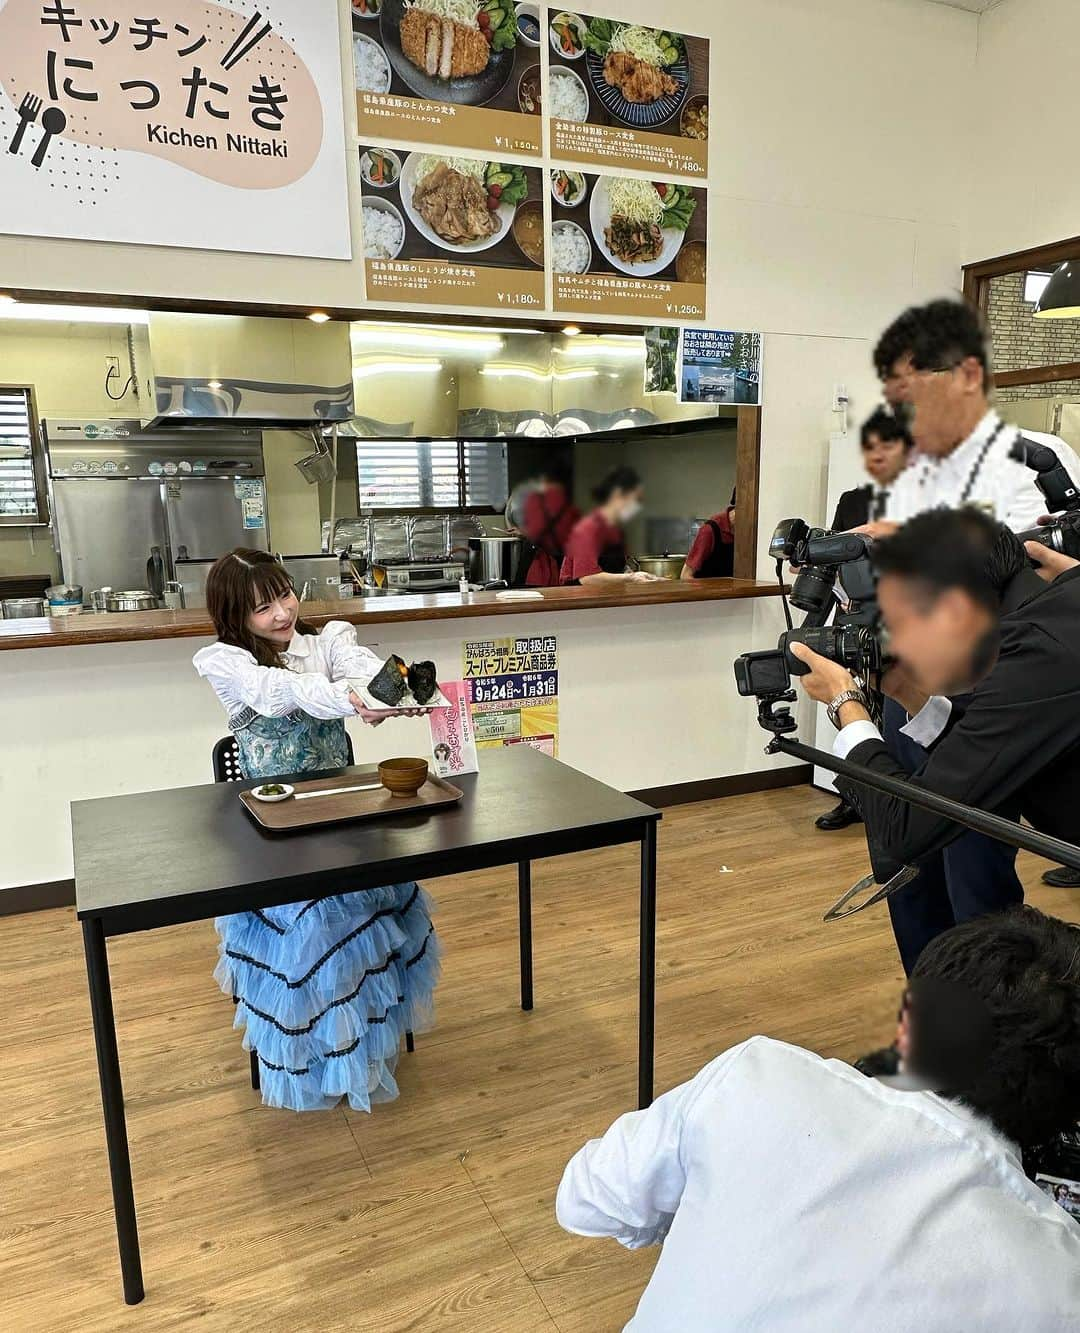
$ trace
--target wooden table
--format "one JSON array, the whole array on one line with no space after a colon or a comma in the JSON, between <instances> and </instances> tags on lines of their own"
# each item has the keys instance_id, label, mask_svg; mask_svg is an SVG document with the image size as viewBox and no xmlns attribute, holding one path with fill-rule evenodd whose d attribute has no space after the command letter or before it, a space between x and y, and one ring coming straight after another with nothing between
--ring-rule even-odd
<instances>
[{"instance_id":1,"label":"wooden table","mask_svg":"<svg viewBox=\"0 0 1080 1333\"><path fill-rule=\"evenodd\" d=\"M261 830L243 809L237 792L255 784L221 784L78 802L71 804L77 911L82 924L125 1301L134 1305L144 1298L143 1280L106 945L108 937L414 879L426 879L516 863L518 867L521 1003L527 1011L533 1007L531 904L531 863L534 859L633 842L640 843L640 917L638 1106L652 1101L655 973L656 847L658 812L524 745L483 753L483 772L454 779L465 793L461 804L436 814L403 816L288 835L272 835Z\"/></svg>"}]
</instances>

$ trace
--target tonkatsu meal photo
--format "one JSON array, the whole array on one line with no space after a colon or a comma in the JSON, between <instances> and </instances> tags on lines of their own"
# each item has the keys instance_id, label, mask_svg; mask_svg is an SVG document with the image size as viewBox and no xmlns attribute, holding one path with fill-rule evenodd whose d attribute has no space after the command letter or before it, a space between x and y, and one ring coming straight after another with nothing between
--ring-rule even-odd
<instances>
[{"instance_id":1,"label":"tonkatsu meal photo","mask_svg":"<svg viewBox=\"0 0 1080 1333\"><path fill-rule=\"evenodd\" d=\"M403 0L383 0L378 17L380 39L394 71L413 95L458 104L482 106L496 97L506 86L512 75L520 32L513 0Z\"/></svg>"}]
</instances>

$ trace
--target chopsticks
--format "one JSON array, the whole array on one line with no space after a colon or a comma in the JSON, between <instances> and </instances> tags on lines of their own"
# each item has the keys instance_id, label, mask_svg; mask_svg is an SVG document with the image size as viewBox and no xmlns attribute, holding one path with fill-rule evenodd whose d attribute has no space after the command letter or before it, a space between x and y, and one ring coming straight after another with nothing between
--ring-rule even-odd
<instances>
[{"instance_id":1,"label":"chopsticks","mask_svg":"<svg viewBox=\"0 0 1080 1333\"><path fill-rule=\"evenodd\" d=\"M380 781L372 784L335 788L319 789L295 794L294 799L299 800L323 796L329 796L348 793L378 790L384 786Z\"/></svg>"}]
</instances>

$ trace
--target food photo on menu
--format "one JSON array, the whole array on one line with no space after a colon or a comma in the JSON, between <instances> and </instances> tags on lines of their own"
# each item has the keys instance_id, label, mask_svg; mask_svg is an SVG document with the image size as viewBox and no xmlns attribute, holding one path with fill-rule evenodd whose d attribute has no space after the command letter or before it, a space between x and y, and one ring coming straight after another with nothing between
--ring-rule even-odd
<instances>
[{"instance_id":1,"label":"food photo on menu","mask_svg":"<svg viewBox=\"0 0 1080 1333\"><path fill-rule=\"evenodd\" d=\"M707 206L705 189L668 181L590 174L568 166L551 170L552 218L549 254L555 280L554 305L563 311L703 318L706 264ZM611 282L621 274L635 283Z\"/></svg>"},{"instance_id":2,"label":"food photo on menu","mask_svg":"<svg viewBox=\"0 0 1080 1333\"><path fill-rule=\"evenodd\" d=\"M360 132L488 152L495 149L539 155L541 98L540 7L535 3L514 3L508 0L352 0L352 17L354 70Z\"/></svg>"},{"instance_id":3,"label":"food photo on menu","mask_svg":"<svg viewBox=\"0 0 1080 1333\"><path fill-rule=\"evenodd\" d=\"M566 11L548 10L548 39L550 48L549 89L553 156L576 161L636 169L665 168L685 175L704 177L708 163L709 41L657 28Z\"/></svg>"},{"instance_id":4,"label":"food photo on menu","mask_svg":"<svg viewBox=\"0 0 1080 1333\"><path fill-rule=\"evenodd\" d=\"M370 298L503 306L543 305L545 248L541 169L493 160L422 152L404 153L375 145L360 148L362 191L362 232Z\"/></svg>"}]
</instances>

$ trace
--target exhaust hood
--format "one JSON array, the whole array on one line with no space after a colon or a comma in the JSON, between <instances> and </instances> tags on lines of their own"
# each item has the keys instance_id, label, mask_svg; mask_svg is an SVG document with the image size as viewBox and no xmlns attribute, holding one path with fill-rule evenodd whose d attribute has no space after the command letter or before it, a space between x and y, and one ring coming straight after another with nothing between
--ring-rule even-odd
<instances>
[{"instance_id":1,"label":"exhaust hood","mask_svg":"<svg viewBox=\"0 0 1080 1333\"><path fill-rule=\"evenodd\" d=\"M348 421L353 415L352 357L348 324L261 317L151 313L148 325L133 329L135 373L143 408L142 423L147 429L218 429L230 425L267 429L307 429Z\"/></svg>"}]
</instances>

